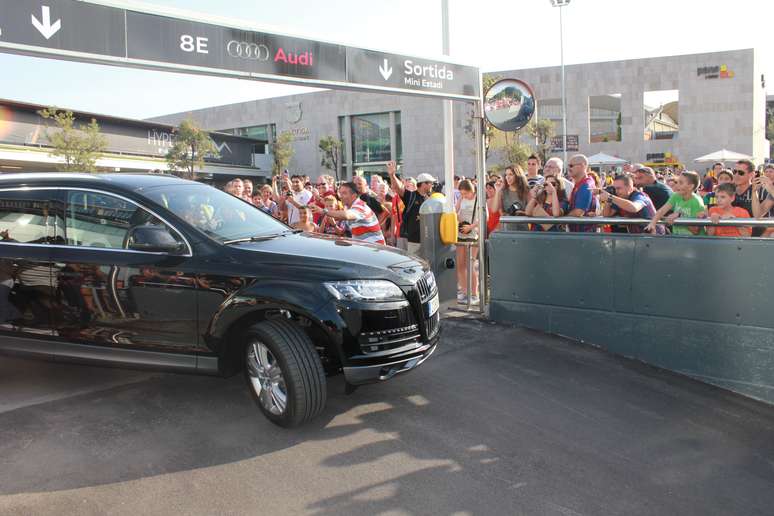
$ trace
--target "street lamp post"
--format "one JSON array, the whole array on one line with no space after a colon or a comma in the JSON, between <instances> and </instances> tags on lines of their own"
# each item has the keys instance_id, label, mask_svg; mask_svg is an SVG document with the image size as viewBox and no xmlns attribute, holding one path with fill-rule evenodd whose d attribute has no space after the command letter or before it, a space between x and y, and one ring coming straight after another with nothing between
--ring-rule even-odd
<instances>
[{"instance_id":1,"label":"street lamp post","mask_svg":"<svg viewBox=\"0 0 774 516\"><path fill-rule=\"evenodd\" d=\"M444 158L444 181L447 197L447 209L451 212L454 208L454 190L453 186L454 170L454 150L453 117L453 104L451 100L443 100L443 126ZM442 47L443 55L450 56L450 31L449 8L449 0L442 0Z\"/></svg>"},{"instance_id":2,"label":"street lamp post","mask_svg":"<svg viewBox=\"0 0 774 516\"><path fill-rule=\"evenodd\" d=\"M562 8L570 4L570 0L550 0L553 7L559 7L560 27L560 45L561 67L562 108L562 116L563 128L562 132L563 146L563 155L564 167L568 167L567 158L567 130L566 107L565 71L563 55L563 29Z\"/></svg>"}]
</instances>

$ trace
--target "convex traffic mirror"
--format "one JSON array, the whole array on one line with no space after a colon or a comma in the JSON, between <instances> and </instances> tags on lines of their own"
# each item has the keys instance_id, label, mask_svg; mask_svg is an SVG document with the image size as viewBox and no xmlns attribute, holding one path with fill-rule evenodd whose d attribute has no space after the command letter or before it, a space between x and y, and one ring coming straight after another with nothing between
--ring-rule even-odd
<instances>
[{"instance_id":1,"label":"convex traffic mirror","mask_svg":"<svg viewBox=\"0 0 774 516\"><path fill-rule=\"evenodd\" d=\"M511 79L504 79L497 82L488 89L484 98L484 113L487 121L499 130L509 132L517 131L527 125L535 113L536 103L534 93L530 86L521 80Z\"/></svg>"}]
</instances>

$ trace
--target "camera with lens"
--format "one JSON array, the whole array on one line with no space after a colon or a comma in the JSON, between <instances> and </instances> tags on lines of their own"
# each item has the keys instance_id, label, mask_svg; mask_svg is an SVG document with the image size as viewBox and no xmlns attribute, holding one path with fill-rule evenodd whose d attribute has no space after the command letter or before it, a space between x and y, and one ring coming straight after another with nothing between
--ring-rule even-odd
<instances>
[{"instance_id":1,"label":"camera with lens","mask_svg":"<svg viewBox=\"0 0 774 516\"><path fill-rule=\"evenodd\" d=\"M609 194L612 195L616 195L616 190L614 186L608 186L603 189Z\"/></svg>"},{"instance_id":2,"label":"camera with lens","mask_svg":"<svg viewBox=\"0 0 774 516\"><path fill-rule=\"evenodd\" d=\"M524 214L525 207L520 201L516 201L507 208L506 213L510 216L516 216Z\"/></svg>"}]
</instances>

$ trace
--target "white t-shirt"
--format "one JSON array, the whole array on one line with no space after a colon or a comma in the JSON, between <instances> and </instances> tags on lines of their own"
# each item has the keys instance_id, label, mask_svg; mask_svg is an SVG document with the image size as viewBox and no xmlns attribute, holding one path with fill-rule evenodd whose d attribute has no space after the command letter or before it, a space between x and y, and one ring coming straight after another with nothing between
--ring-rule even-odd
<instances>
[{"instance_id":1,"label":"white t-shirt","mask_svg":"<svg viewBox=\"0 0 774 516\"><path fill-rule=\"evenodd\" d=\"M304 188L301 192L294 193L293 198L297 204L304 206L308 205L313 197L312 193ZM300 221L300 217L298 208L290 203L286 203L288 215L288 224L291 225Z\"/></svg>"}]
</instances>

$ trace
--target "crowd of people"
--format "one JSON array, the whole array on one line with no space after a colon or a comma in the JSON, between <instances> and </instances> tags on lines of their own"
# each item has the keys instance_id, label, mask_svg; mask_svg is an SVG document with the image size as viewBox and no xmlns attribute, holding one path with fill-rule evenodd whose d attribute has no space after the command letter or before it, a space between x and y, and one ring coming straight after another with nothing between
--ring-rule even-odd
<instances>
[{"instance_id":1,"label":"crowd of people","mask_svg":"<svg viewBox=\"0 0 774 516\"><path fill-rule=\"evenodd\" d=\"M774 218L774 163L759 172L749 160L739 160L731 170L717 162L702 178L698 172L679 170L658 171L640 164L629 164L617 173L599 175L590 169L587 156L577 154L569 159L566 176L561 158L550 158L543 166L537 156L529 156L525 172L518 164L506 167L503 174L489 173L486 185L486 237L498 229L501 216L508 215L557 219L555 223L517 224L516 230L563 232L609 232L747 237L752 236L774 236L774 228L765 230L746 226L691 226L673 225L678 218L710 218L714 223L726 219L753 218ZM401 177L394 161L386 165L386 178L376 173L368 180L358 174L350 181L336 181L331 175L322 175L314 181L307 175L285 173L272 178L272 183L257 187L248 179L234 179L225 184L225 191L252 204L257 208L299 230L395 246L416 255L420 246L419 210L424 201L441 191L453 196L459 223L458 240L472 246L472 256L477 256L479 216L476 179L455 176L452 188L443 188L431 174L421 173L415 178ZM458 301L478 303L476 264L467 264L467 248L457 246ZM630 225L568 224L560 220L564 217L612 217L647 219L651 223ZM474 274L472 291L467 291L467 272Z\"/></svg>"},{"instance_id":2,"label":"crowd of people","mask_svg":"<svg viewBox=\"0 0 774 516\"><path fill-rule=\"evenodd\" d=\"M569 160L567 177L562 174L562 159L550 158L541 170L539 161L534 155L528 160L526 174L518 165L507 167L503 175L490 175L486 186L490 214L496 214L495 219L501 214L558 219L556 224L524 224L513 228L536 231L606 232L748 237L774 236L774 229L753 228L748 226L687 226L674 224L678 218L707 218L716 224L721 220L747 218L753 219L774 218L774 164L768 164L759 171L750 160L740 160L730 169L717 162L702 177L698 172L682 170L657 171L641 164L627 164L620 172L600 175L591 170L586 156L578 153ZM577 217L619 217L651 220L650 224L618 225L578 224L562 224L559 219L566 216ZM496 229L497 222L490 229Z\"/></svg>"}]
</instances>

